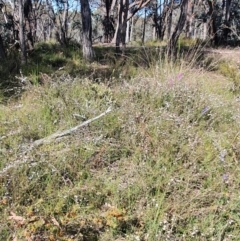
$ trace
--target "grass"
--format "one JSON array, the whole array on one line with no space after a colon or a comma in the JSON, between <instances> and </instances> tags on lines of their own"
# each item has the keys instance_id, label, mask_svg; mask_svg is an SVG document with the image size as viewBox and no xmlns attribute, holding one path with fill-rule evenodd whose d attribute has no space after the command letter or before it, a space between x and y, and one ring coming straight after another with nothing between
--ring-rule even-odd
<instances>
[{"instance_id":1,"label":"grass","mask_svg":"<svg viewBox=\"0 0 240 241\"><path fill-rule=\"evenodd\" d=\"M80 46L74 45L74 44L64 47L54 42L48 42L46 43L39 43L35 45L34 50L28 53L28 64L25 66L21 66L18 60L19 53L13 50L9 54L8 59L0 65L1 85L1 89L4 90L4 96L19 96L19 88L22 84L22 82L29 82L35 85L44 84L55 79L62 78L66 74L67 74L74 78L75 77L87 78L99 82L109 81L111 79L117 79L120 77L125 77L129 78L136 74L138 67L149 67L149 60L158 57L154 48L143 49L139 55L139 48L131 47L133 48L128 49L126 56L118 57L115 53L115 48L112 47L106 48L99 46L94 47L96 54L96 60L94 63L90 64L83 60ZM23 73L19 75L20 72Z\"/></svg>"},{"instance_id":2,"label":"grass","mask_svg":"<svg viewBox=\"0 0 240 241\"><path fill-rule=\"evenodd\" d=\"M226 77L232 82L232 85L231 90L236 93L239 93L240 87L240 79L239 81L240 76L239 65L236 63L232 62L222 61L219 65L219 69L220 73L224 75Z\"/></svg>"},{"instance_id":3,"label":"grass","mask_svg":"<svg viewBox=\"0 0 240 241\"><path fill-rule=\"evenodd\" d=\"M29 84L27 90L17 99L11 99L0 107L0 137L1 170L12 162L16 164L6 172L0 172L0 236L2 240L48 240L120 241L191 240L239 240L239 161L240 157L239 124L237 93L231 90L232 80L226 77L221 71L213 72L191 68L182 62L170 63L160 56L157 62L148 60L148 66L143 64L142 56L133 51L127 58L126 66L117 57L115 63L116 75L111 74L108 81L100 81L63 74L47 73L49 80L46 84ZM61 138L30 150L31 143L59 131L68 129L105 111L110 106L114 108L112 112L84 127L72 135ZM70 63L68 58L64 57L66 66ZM120 73L126 68L129 74ZM152 60L152 55L148 53L148 58ZM135 69L133 76L128 76Z\"/></svg>"}]
</instances>

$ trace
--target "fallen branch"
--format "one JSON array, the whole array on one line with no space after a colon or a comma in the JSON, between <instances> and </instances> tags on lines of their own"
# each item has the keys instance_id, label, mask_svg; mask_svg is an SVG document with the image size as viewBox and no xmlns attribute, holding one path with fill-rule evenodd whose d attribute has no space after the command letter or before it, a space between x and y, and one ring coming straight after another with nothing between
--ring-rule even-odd
<instances>
[{"instance_id":1,"label":"fallen branch","mask_svg":"<svg viewBox=\"0 0 240 241\"><path fill-rule=\"evenodd\" d=\"M44 144L47 144L57 139L71 134L76 131L80 128L85 126L98 119L104 116L108 113L112 111L111 107L109 107L106 111L97 116L82 123L81 124L69 129L62 132L58 132L53 134L49 136L35 141L27 148L26 147L24 153L21 153L20 155L20 159L17 160L11 163L10 163L0 171L0 177L7 173L8 170L12 168L14 168L22 164L30 162L29 161L27 155L27 153L31 151L34 148L40 146Z\"/></svg>"},{"instance_id":2,"label":"fallen branch","mask_svg":"<svg viewBox=\"0 0 240 241\"><path fill-rule=\"evenodd\" d=\"M37 140L33 142L31 147L35 147L39 146L43 144L47 144L55 140L55 139L63 137L71 134L76 131L80 128L87 125L96 120L104 116L112 110L110 106L106 111L95 117L84 122L79 125L72 128L59 133L58 132L51 135L47 137Z\"/></svg>"}]
</instances>

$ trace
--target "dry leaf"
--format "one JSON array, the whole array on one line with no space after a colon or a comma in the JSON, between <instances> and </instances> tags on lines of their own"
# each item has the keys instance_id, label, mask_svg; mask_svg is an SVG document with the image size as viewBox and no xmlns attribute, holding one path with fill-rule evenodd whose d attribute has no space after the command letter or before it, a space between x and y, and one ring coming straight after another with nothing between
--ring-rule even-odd
<instances>
[{"instance_id":1,"label":"dry leaf","mask_svg":"<svg viewBox=\"0 0 240 241\"><path fill-rule=\"evenodd\" d=\"M55 225L60 228L61 228L59 222L53 217L51 217L51 219L54 224Z\"/></svg>"},{"instance_id":2,"label":"dry leaf","mask_svg":"<svg viewBox=\"0 0 240 241\"><path fill-rule=\"evenodd\" d=\"M40 218L41 217L36 216L32 216L28 221L28 223L30 223L38 221Z\"/></svg>"},{"instance_id":3,"label":"dry leaf","mask_svg":"<svg viewBox=\"0 0 240 241\"><path fill-rule=\"evenodd\" d=\"M23 225L25 222L25 218L21 217L22 216L17 216L14 212L10 212L11 216L8 217L9 220L12 220L21 225Z\"/></svg>"},{"instance_id":4,"label":"dry leaf","mask_svg":"<svg viewBox=\"0 0 240 241\"><path fill-rule=\"evenodd\" d=\"M56 240L54 236L55 235L50 235L49 238L50 241L55 241Z\"/></svg>"},{"instance_id":5,"label":"dry leaf","mask_svg":"<svg viewBox=\"0 0 240 241\"><path fill-rule=\"evenodd\" d=\"M8 202L9 201L5 198L3 198L0 203L4 205L6 205Z\"/></svg>"}]
</instances>

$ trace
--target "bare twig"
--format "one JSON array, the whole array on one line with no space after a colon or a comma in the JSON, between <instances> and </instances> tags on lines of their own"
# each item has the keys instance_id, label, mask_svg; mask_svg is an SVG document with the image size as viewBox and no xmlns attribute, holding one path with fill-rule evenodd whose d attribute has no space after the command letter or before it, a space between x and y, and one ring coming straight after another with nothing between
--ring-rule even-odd
<instances>
[{"instance_id":1,"label":"bare twig","mask_svg":"<svg viewBox=\"0 0 240 241\"><path fill-rule=\"evenodd\" d=\"M52 142L58 138L60 138L71 134L76 131L80 128L85 126L98 119L99 119L107 114L112 111L112 108L110 106L106 111L97 116L82 123L81 124L69 129L62 132L58 132L51 135L47 137L34 141L30 146L25 149L24 153L22 153L20 154L20 158L9 164L0 171L0 177L7 173L8 170L12 168L14 168L22 164L26 163L30 161L31 163L31 160L28 161L27 154L28 153L34 148L40 146L44 144L47 144Z\"/></svg>"},{"instance_id":2,"label":"bare twig","mask_svg":"<svg viewBox=\"0 0 240 241\"><path fill-rule=\"evenodd\" d=\"M46 144L51 142L58 138L60 138L71 134L76 131L80 128L87 125L96 120L102 117L108 113L112 110L110 106L106 111L95 117L84 122L79 125L76 126L72 128L59 133L58 132L51 135L47 137L37 140L36 141L32 143L32 147L36 147L42 145L42 144Z\"/></svg>"}]
</instances>

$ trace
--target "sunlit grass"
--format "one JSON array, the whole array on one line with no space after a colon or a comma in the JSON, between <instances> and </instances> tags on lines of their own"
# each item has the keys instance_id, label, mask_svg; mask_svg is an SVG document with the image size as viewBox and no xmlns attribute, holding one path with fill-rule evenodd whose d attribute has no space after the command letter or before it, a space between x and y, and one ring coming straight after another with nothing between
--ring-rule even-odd
<instances>
[{"instance_id":1,"label":"sunlit grass","mask_svg":"<svg viewBox=\"0 0 240 241\"><path fill-rule=\"evenodd\" d=\"M238 204L240 143L239 138L239 103L235 94L229 87L233 81L219 74L192 68L185 61L169 62L158 53L145 52L138 55L133 51L132 56L125 56L126 65L123 60L108 54L115 62L107 80L91 79L67 75L66 71L61 74L48 73L49 81L45 84L29 84L23 94L16 100L12 100L0 106L0 153L1 161L0 182L0 237L4 240L83 240L91 241L134 240L148 241L163 240L238 240L239 227ZM70 135L31 149L31 145L34 141L75 126L104 112L111 105L113 109L110 113ZM72 60L75 66L82 66L80 61L75 56ZM1 171L12 163L14 165L5 172ZM51 47L45 47L45 51L51 51ZM97 64L93 65L97 74Z\"/></svg>"}]
</instances>

